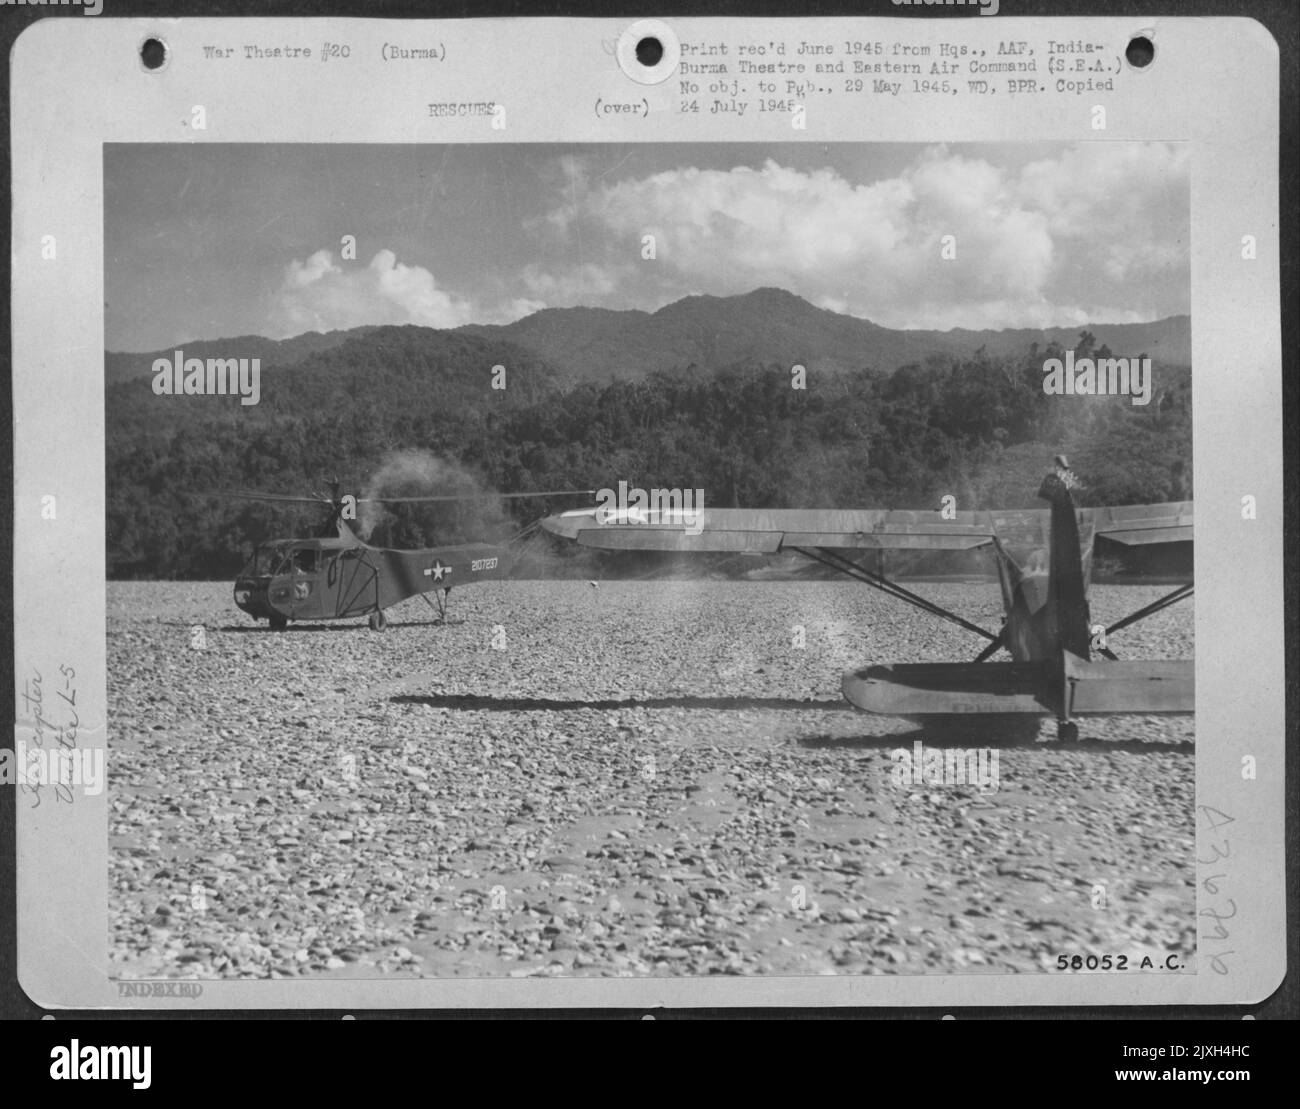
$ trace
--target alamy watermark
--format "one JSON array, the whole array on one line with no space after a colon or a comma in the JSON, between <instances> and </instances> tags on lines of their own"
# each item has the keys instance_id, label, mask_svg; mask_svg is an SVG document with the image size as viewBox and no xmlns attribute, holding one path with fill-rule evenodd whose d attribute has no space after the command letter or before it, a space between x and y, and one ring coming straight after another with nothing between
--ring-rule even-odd
<instances>
[{"instance_id":1,"label":"alamy watermark","mask_svg":"<svg viewBox=\"0 0 1300 1109\"><path fill-rule=\"evenodd\" d=\"M1000 4L1000 0L892 0L893 6L911 6L915 7L928 6L959 6L980 7L980 16L992 16L998 14Z\"/></svg>"},{"instance_id":2,"label":"alamy watermark","mask_svg":"<svg viewBox=\"0 0 1300 1109\"><path fill-rule=\"evenodd\" d=\"M102 12L103 0L0 0L0 6L54 7L67 6L78 6L83 8L83 14L89 16L97 16Z\"/></svg>"},{"instance_id":3,"label":"alamy watermark","mask_svg":"<svg viewBox=\"0 0 1300 1109\"><path fill-rule=\"evenodd\" d=\"M53 786L61 800L71 801L74 789L81 789L86 796L98 796L103 790L105 782L104 748L28 746L25 740L16 741L15 750L0 749L0 785L12 785L38 792L41 786Z\"/></svg>"},{"instance_id":4,"label":"alamy watermark","mask_svg":"<svg viewBox=\"0 0 1300 1109\"><path fill-rule=\"evenodd\" d=\"M893 784L901 789L919 785L938 786L975 786L982 792L997 792L999 785L999 751L993 748L925 747L921 740L916 740L911 750L900 748L891 751L890 756L894 764L891 773Z\"/></svg>"},{"instance_id":5,"label":"alamy watermark","mask_svg":"<svg viewBox=\"0 0 1300 1109\"><path fill-rule=\"evenodd\" d=\"M617 489L602 488L596 493L597 506L595 513L596 522L601 525L682 526L687 534L698 535L703 529L704 490L700 488L653 488L649 490L629 486L626 481L619 481Z\"/></svg>"},{"instance_id":6,"label":"alamy watermark","mask_svg":"<svg viewBox=\"0 0 1300 1109\"><path fill-rule=\"evenodd\" d=\"M1075 358L1073 351L1066 351L1065 359L1049 358L1043 364L1043 390L1049 395L1113 396L1128 395L1133 405L1145 405L1150 402L1152 394L1151 358Z\"/></svg>"},{"instance_id":7,"label":"alamy watermark","mask_svg":"<svg viewBox=\"0 0 1300 1109\"><path fill-rule=\"evenodd\" d=\"M93 1080L130 1081L134 1089L148 1089L151 1084L151 1046L128 1045L119 1046L83 1044L73 1037L67 1046L59 1045L51 1049L49 1075L52 1080Z\"/></svg>"},{"instance_id":8,"label":"alamy watermark","mask_svg":"<svg viewBox=\"0 0 1300 1109\"><path fill-rule=\"evenodd\" d=\"M207 358L186 358L182 349L177 349L171 359L159 358L154 361L152 389L156 395L240 395L242 405L256 405L260 399L260 358Z\"/></svg>"}]
</instances>

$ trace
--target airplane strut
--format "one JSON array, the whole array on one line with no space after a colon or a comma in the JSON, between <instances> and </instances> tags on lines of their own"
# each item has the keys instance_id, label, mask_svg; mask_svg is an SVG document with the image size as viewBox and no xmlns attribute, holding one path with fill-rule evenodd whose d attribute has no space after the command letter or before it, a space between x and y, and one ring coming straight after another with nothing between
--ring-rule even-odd
<instances>
[{"instance_id":1,"label":"airplane strut","mask_svg":"<svg viewBox=\"0 0 1300 1109\"><path fill-rule=\"evenodd\" d=\"M882 576L874 573L849 559L825 548L813 548L791 547L790 549L859 581L872 586L887 594L964 628L995 643L1000 642L1000 637Z\"/></svg>"}]
</instances>

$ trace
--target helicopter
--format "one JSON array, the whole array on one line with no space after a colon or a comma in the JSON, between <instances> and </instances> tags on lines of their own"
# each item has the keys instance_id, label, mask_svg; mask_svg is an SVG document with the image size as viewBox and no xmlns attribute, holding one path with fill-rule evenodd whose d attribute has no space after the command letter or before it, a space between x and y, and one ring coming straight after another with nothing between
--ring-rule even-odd
<instances>
[{"instance_id":1,"label":"helicopter","mask_svg":"<svg viewBox=\"0 0 1300 1109\"><path fill-rule=\"evenodd\" d=\"M592 490L502 494L356 498L340 495L340 482L330 482L330 492L309 497L249 492L226 493L222 496L280 504L322 504L329 514L314 537L271 540L258 545L233 584L234 604L257 620L266 619L271 630L283 631L291 621L341 620L366 616L372 631L383 631L388 623L386 610L412 596L435 594L440 621L445 621L451 588L509 576L513 553L507 544L476 543L413 549L379 548L364 542L349 525L359 505L482 500L488 497L535 498L591 494Z\"/></svg>"}]
</instances>

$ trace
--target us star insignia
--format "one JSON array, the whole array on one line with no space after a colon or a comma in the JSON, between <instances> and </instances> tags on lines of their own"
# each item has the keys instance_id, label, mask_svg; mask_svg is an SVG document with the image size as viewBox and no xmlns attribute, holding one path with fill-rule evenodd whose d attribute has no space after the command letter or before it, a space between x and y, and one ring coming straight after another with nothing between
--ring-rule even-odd
<instances>
[{"instance_id":1,"label":"us star insignia","mask_svg":"<svg viewBox=\"0 0 1300 1109\"><path fill-rule=\"evenodd\" d=\"M436 560L434 564L423 572L425 577L432 577L434 581L439 582L443 581L445 575L450 574L453 570L452 566L444 565L440 560Z\"/></svg>"}]
</instances>

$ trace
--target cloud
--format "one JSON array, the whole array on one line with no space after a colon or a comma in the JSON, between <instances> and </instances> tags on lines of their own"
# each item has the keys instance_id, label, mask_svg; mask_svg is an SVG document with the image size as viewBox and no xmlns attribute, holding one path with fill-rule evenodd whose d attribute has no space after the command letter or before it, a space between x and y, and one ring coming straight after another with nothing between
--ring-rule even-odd
<instances>
[{"instance_id":1,"label":"cloud","mask_svg":"<svg viewBox=\"0 0 1300 1109\"><path fill-rule=\"evenodd\" d=\"M525 265L521 277L530 296L520 302L540 307L548 306L588 305L605 300L618 292L629 273L629 268L591 263L582 263L553 274L536 264Z\"/></svg>"},{"instance_id":2,"label":"cloud","mask_svg":"<svg viewBox=\"0 0 1300 1109\"><path fill-rule=\"evenodd\" d=\"M526 283L539 296L587 294L586 302L652 307L696 291L722 295L778 284L822 306L896 327L1041 326L1090 320L1148 319L1157 314L1152 304L1153 282L1167 293L1169 283L1186 279L1187 151L1169 144L1092 143L1013 169L945 147L929 147L894 177L855 184L833 169L798 170L770 158L759 167L700 169L691 165L636 178L593 182L579 160L571 159L551 210L533 228L571 242L581 241L589 259L573 266L532 267ZM656 258L625 283L629 267L610 265L639 248L642 235L654 235ZM636 303L653 290L658 304Z\"/></svg>"},{"instance_id":3,"label":"cloud","mask_svg":"<svg viewBox=\"0 0 1300 1109\"><path fill-rule=\"evenodd\" d=\"M481 320L471 303L437 287L433 274L423 267L399 263L393 251L386 249L378 251L367 266L336 262L330 250L320 250L301 262L292 260L286 268L270 309L270 325L277 336L295 335L310 330L326 331L370 324L419 324L443 329Z\"/></svg>"},{"instance_id":4,"label":"cloud","mask_svg":"<svg viewBox=\"0 0 1300 1109\"><path fill-rule=\"evenodd\" d=\"M1165 143L1094 143L1066 151L1059 158L1031 163L1020 174L1019 190L1024 202L1044 212L1052 235L1088 247L1106 275L1115 283L1161 275L1186 265L1188 246L1186 231L1190 197L1188 148Z\"/></svg>"},{"instance_id":5,"label":"cloud","mask_svg":"<svg viewBox=\"0 0 1300 1109\"><path fill-rule=\"evenodd\" d=\"M546 307L581 305L652 310L691 294L732 295L763 286L782 286L822 307L902 328L1025 327L1140 321L1188 308L1189 161L1186 147L1165 143L1093 142L1030 161L991 158L970 148L929 146L888 177L856 181L837 169L784 165L776 159L724 169L684 165L639 176L596 175L583 156L567 154L543 166L541 203L517 224L524 257L507 265L471 268L446 261L443 284L424 266L400 262L393 250L380 250L367 265L340 260L324 249L285 267L270 308L270 330L280 336L368 324L415 324L439 328L512 321Z\"/></svg>"}]
</instances>

